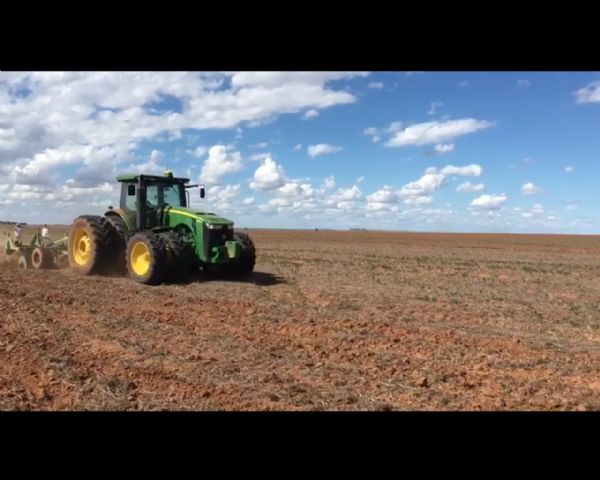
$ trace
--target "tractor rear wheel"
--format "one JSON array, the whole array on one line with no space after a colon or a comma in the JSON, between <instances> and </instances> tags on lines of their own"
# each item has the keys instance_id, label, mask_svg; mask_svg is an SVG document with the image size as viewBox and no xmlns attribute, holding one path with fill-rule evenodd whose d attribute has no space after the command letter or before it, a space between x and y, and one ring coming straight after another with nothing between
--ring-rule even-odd
<instances>
[{"instance_id":1,"label":"tractor rear wheel","mask_svg":"<svg viewBox=\"0 0 600 480\"><path fill-rule=\"evenodd\" d=\"M166 265L165 251L158 235L148 231L144 231L135 234L128 240L126 257L129 276L140 283L151 285L155 285L160 283L165 275Z\"/></svg>"},{"instance_id":2,"label":"tractor rear wheel","mask_svg":"<svg viewBox=\"0 0 600 480\"><path fill-rule=\"evenodd\" d=\"M76 218L70 229L68 240L68 252L69 264L72 269L78 273L85 275L99 272L105 265L107 258L109 233L107 223L105 218L97 216L81 216Z\"/></svg>"},{"instance_id":3,"label":"tractor rear wheel","mask_svg":"<svg viewBox=\"0 0 600 480\"><path fill-rule=\"evenodd\" d=\"M31 264L34 269L47 269L52 267L54 263L54 259L52 251L46 248L42 247L36 247L31 254Z\"/></svg>"}]
</instances>

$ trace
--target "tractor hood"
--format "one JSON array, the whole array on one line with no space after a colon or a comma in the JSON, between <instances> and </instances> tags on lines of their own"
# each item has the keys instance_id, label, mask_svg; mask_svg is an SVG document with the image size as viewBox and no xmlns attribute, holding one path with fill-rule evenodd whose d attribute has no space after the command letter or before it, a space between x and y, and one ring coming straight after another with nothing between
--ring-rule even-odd
<instances>
[{"instance_id":1,"label":"tractor hood","mask_svg":"<svg viewBox=\"0 0 600 480\"><path fill-rule=\"evenodd\" d=\"M167 207L165 213L170 216L182 216L187 218L191 218L197 221L211 225L232 225L233 221L219 216L212 213L184 207Z\"/></svg>"}]
</instances>

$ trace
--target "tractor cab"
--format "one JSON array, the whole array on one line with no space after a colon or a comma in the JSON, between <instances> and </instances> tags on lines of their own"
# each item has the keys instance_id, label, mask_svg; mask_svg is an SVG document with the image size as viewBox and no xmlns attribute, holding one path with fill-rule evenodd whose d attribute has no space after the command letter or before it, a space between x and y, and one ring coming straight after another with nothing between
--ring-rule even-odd
<instances>
[{"instance_id":1,"label":"tractor cab","mask_svg":"<svg viewBox=\"0 0 600 480\"><path fill-rule=\"evenodd\" d=\"M198 185L188 185L189 179L176 177L170 172L166 172L164 176L148 175L121 175L116 178L121 184L120 208L137 230L150 229L164 225L165 207L189 207L189 188L198 187ZM200 187L200 196L204 199L204 187Z\"/></svg>"}]
</instances>

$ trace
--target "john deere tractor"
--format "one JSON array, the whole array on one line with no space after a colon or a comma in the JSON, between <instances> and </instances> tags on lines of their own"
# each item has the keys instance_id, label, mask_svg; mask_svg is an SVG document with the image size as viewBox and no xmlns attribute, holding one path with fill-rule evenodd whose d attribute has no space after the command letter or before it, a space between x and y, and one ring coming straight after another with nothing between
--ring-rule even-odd
<instances>
[{"instance_id":1,"label":"john deere tractor","mask_svg":"<svg viewBox=\"0 0 600 480\"><path fill-rule=\"evenodd\" d=\"M151 175L121 175L116 178L121 184L120 208L109 207L104 216L85 215L76 218L70 229L68 240L68 256L70 268L83 275L119 270L142 284L157 284L168 278L176 279L185 273L200 269L237 276L247 276L252 273L255 263L255 247L250 237L245 233L234 231L233 222L211 213L190 209L189 190L199 185L189 185L189 179L174 177L170 171L163 176ZM200 197L205 198L204 187L200 187Z\"/></svg>"}]
</instances>

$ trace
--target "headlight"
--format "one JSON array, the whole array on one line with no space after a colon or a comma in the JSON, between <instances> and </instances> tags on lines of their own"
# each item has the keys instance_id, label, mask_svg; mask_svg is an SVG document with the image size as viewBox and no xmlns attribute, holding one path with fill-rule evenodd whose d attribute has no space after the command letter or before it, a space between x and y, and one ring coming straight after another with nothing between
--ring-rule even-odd
<instances>
[{"instance_id":1,"label":"headlight","mask_svg":"<svg viewBox=\"0 0 600 480\"><path fill-rule=\"evenodd\" d=\"M207 227L212 230L216 230L224 228L222 227L224 226L217 224L208 224Z\"/></svg>"}]
</instances>

